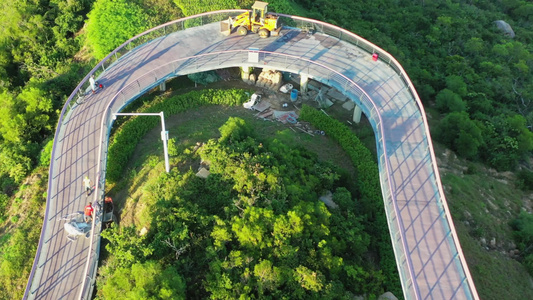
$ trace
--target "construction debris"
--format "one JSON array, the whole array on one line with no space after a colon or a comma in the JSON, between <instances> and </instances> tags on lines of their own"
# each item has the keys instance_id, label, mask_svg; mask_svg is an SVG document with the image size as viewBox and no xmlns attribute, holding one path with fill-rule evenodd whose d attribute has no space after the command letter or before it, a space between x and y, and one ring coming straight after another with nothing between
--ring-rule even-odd
<instances>
[{"instance_id":1,"label":"construction debris","mask_svg":"<svg viewBox=\"0 0 533 300\"><path fill-rule=\"evenodd\" d=\"M355 108L355 103L352 101L347 101L341 106L345 109L349 111L350 111Z\"/></svg>"},{"instance_id":2,"label":"construction debris","mask_svg":"<svg viewBox=\"0 0 533 300\"><path fill-rule=\"evenodd\" d=\"M255 104L252 108L257 111L262 112L263 112L271 107L271 106L270 102L266 101L260 101L260 102Z\"/></svg>"},{"instance_id":3,"label":"construction debris","mask_svg":"<svg viewBox=\"0 0 533 300\"><path fill-rule=\"evenodd\" d=\"M210 173L206 168L202 167L201 167L199 171L196 174L197 177L204 178L204 179L208 177L210 174Z\"/></svg>"},{"instance_id":4,"label":"construction debris","mask_svg":"<svg viewBox=\"0 0 533 300\"><path fill-rule=\"evenodd\" d=\"M244 103L243 102L243 107L248 109L252 109L255 104L256 106L256 103L260 102L261 98L261 95L254 93L251 97L249 101Z\"/></svg>"},{"instance_id":5,"label":"construction debris","mask_svg":"<svg viewBox=\"0 0 533 300\"><path fill-rule=\"evenodd\" d=\"M293 111L280 111L274 110L273 113L274 118L275 118L279 121L284 124L288 123L295 124L297 123L297 120L299 116Z\"/></svg>"},{"instance_id":6,"label":"construction debris","mask_svg":"<svg viewBox=\"0 0 533 300\"><path fill-rule=\"evenodd\" d=\"M260 74L256 83L256 86L261 87L262 87L276 91L279 90L280 87L282 83L282 74L281 72L265 68L264 68Z\"/></svg>"},{"instance_id":7,"label":"construction debris","mask_svg":"<svg viewBox=\"0 0 533 300\"><path fill-rule=\"evenodd\" d=\"M334 88L332 88L328 90L326 95L334 99L334 100L343 102L347 100L347 97Z\"/></svg>"},{"instance_id":8,"label":"construction debris","mask_svg":"<svg viewBox=\"0 0 533 300\"><path fill-rule=\"evenodd\" d=\"M293 85L290 83L288 83L284 85L278 90L281 92L286 94L287 93L293 89Z\"/></svg>"}]
</instances>

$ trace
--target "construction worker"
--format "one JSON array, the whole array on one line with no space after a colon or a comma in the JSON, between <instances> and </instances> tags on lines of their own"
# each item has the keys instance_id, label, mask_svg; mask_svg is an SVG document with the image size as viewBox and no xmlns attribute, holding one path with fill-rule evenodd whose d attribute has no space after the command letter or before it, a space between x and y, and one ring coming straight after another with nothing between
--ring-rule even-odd
<instances>
[{"instance_id":1,"label":"construction worker","mask_svg":"<svg viewBox=\"0 0 533 300\"><path fill-rule=\"evenodd\" d=\"M87 197L90 195L92 190L91 181L88 176L85 176L84 180L83 178L83 183L85 188Z\"/></svg>"},{"instance_id":2,"label":"construction worker","mask_svg":"<svg viewBox=\"0 0 533 300\"><path fill-rule=\"evenodd\" d=\"M94 75L91 75L89 79L90 86L93 94L97 93L96 92L96 88L97 84L94 78Z\"/></svg>"},{"instance_id":3,"label":"construction worker","mask_svg":"<svg viewBox=\"0 0 533 300\"><path fill-rule=\"evenodd\" d=\"M89 202L88 205L86 205L84 210L85 220L86 223L91 223L93 218L94 210L92 206L92 202Z\"/></svg>"}]
</instances>

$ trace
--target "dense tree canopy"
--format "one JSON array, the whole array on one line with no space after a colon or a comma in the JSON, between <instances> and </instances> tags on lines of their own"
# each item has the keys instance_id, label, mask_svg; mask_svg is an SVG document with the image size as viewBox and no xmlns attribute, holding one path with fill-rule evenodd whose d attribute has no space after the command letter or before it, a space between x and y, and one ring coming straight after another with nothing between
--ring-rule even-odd
<instances>
[{"instance_id":1,"label":"dense tree canopy","mask_svg":"<svg viewBox=\"0 0 533 300\"><path fill-rule=\"evenodd\" d=\"M87 33L87 43L94 52L94 56L98 59L102 59L113 50L127 40L135 35L144 31L154 25L148 23L149 17L141 7L134 2L123 0L97 0L88 16L86 29Z\"/></svg>"},{"instance_id":2,"label":"dense tree canopy","mask_svg":"<svg viewBox=\"0 0 533 300\"><path fill-rule=\"evenodd\" d=\"M258 145L242 144L241 135L234 137L230 134L227 139L212 143L220 146L228 141L255 150L238 163L258 163L249 167L258 175L240 172L236 161L218 166L239 180L214 174L203 183L189 174L177 175L169 180L192 183L194 188L209 195L211 201L204 200L202 205L189 207L191 213L175 206L185 195L169 196L165 212L171 216L152 226L162 226L166 235L150 236L151 242L122 257L120 270L132 270L134 260L139 259L140 268L166 270L172 266L169 257L182 257L206 245L214 262L201 270L213 269L215 278L203 287L206 278L190 276L192 266L175 262L186 272L181 275L193 289L226 295L235 287L254 295L274 295L279 288L300 295L314 291L323 295L337 295L346 280L357 283L355 289L374 294L385 280L380 273L358 261L350 261L339 253L353 247L355 253L364 253L368 243L366 234L361 232L360 210L347 211L346 215L332 210L327 218L323 207L308 207L307 197L314 199L326 187L331 188L340 206L362 208L368 215L363 220L380 218L378 209L370 207L373 199L371 195L378 186L366 186L369 192L359 191L354 201L350 191L338 186L337 172L317 172L307 157L295 159L294 165L302 164L305 172L301 174L266 155ZM335 24L350 30L379 45L396 57L405 68L427 108L437 108L441 115L433 120L436 138L465 158L481 161L500 170L511 170L531 154L533 147L533 33L531 29L533 6L528 0L475 1L349 0L270 0L270 10L290 14L295 13ZM254 0L221 0L199 1L173 0L31 0L0 1L0 209L8 210L13 192L35 165L49 164L52 133L61 107L78 82L96 62L127 39L148 28L181 16L219 9L249 8ZM16 276L26 277L30 248L24 244L27 227L20 232L4 238L6 249L2 248L2 279L8 289L1 291L6 298L18 298L22 285ZM284 223L288 229L295 219L306 217L343 232L342 241L330 233L317 242L323 246L295 245L302 240L294 237L305 233L313 243L325 235L303 225L302 231L286 233L278 230ZM285 264L280 259L289 245L318 259L316 265L309 262ZM261 222L261 231L278 234L269 239L254 238L250 223L252 216ZM159 295L167 282L180 282L169 277L150 284L151 295ZM509 38L493 24L497 20L504 20L512 26L516 36ZM229 205L235 199L240 215L237 219L221 208ZM147 287L130 274L127 278L133 290ZM259 257L265 246L277 242L277 252ZM301 185L284 182L286 176L306 179ZM384 226L365 227L366 232L387 230ZM531 182L530 173L524 169L522 182ZM274 154L279 144L262 145ZM162 266L155 266L150 259L163 257ZM290 203L271 201L278 198L299 200ZM394 262L383 258L382 266L394 266ZM374 174L375 169L362 169L360 174ZM533 266L533 256L529 255L525 263ZM205 230L211 233L206 237L196 233ZM342 272L338 266L338 257L343 259ZM260 190L277 182L279 187ZM261 169L272 162L272 171ZM246 196L235 198L237 190ZM151 221L151 213L145 212L145 218ZM0 223L6 223L4 215L0 214ZM213 146L212 151L227 151ZM527 226L517 231L529 230Z\"/></svg>"},{"instance_id":3,"label":"dense tree canopy","mask_svg":"<svg viewBox=\"0 0 533 300\"><path fill-rule=\"evenodd\" d=\"M366 216L359 211L361 206L349 190L339 185L340 176L332 165L320 162L305 149L293 149L276 139L260 141L253 137L253 131L243 119L231 118L220 128L221 138L209 140L196 154L190 154L190 159L201 159L209 164L211 175L206 179L196 177L193 172L180 173L175 167L170 174L163 174L146 189L150 191L143 199L147 206L140 214L143 221L138 225L149 228L149 233L142 237L137 236L133 227L114 229L103 234L111 240L107 248L116 258L109 270L117 266L124 268L106 275L105 287L115 280L124 280L125 271L137 262L142 263L152 260L159 260L163 268L172 268L185 278L187 298L232 299L242 297L304 298L322 296L333 298L343 298L361 294L377 295L383 291L383 274L364 259L369 250L370 238L363 225ZM333 201L338 203L338 208L329 208L317 198L327 190L333 191Z\"/></svg>"},{"instance_id":4,"label":"dense tree canopy","mask_svg":"<svg viewBox=\"0 0 533 300\"><path fill-rule=\"evenodd\" d=\"M442 1L391 1L387 0L339 1L332 3L326 0L295 0L308 10L311 17L332 23L353 31L382 47L396 57L409 74L424 103L429 104L435 103L438 110L444 114L466 111L468 120L481 121L478 127L488 127L483 132L483 139L474 138L470 146L468 140L472 130L469 122L461 122L465 127L455 126L457 138L440 139L446 145L465 157L475 160L481 158L484 163L502 170L513 169L520 160L531 154L531 149L527 147L532 141L530 136L522 135L520 149L530 149L525 151L515 151L516 138L512 135L505 141L501 136L506 130L500 127L502 119L514 118L519 114L523 119L520 131L533 128L533 33L530 28L531 17L525 14L532 9L529 1L520 0L498 1L464 1L460 0ZM496 28L495 20L504 20L510 23L517 35L512 39ZM494 146L506 149L502 157L493 157L490 153ZM475 156L476 148L482 148L487 155ZM449 123L450 118L444 116L443 123ZM441 129L450 124L442 124Z\"/></svg>"}]
</instances>

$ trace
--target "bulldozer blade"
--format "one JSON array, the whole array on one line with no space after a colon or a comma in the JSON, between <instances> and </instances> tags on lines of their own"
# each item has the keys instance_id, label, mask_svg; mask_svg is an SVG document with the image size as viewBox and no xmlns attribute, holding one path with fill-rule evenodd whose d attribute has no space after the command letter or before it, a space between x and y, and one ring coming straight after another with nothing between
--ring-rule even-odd
<instances>
[{"instance_id":1,"label":"bulldozer blade","mask_svg":"<svg viewBox=\"0 0 533 300\"><path fill-rule=\"evenodd\" d=\"M270 34L273 37L279 36L280 34L280 32L282 28L281 26L279 27L278 28L271 31Z\"/></svg>"},{"instance_id":2,"label":"bulldozer blade","mask_svg":"<svg viewBox=\"0 0 533 300\"><path fill-rule=\"evenodd\" d=\"M225 35L228 36L229 36L231 32L231 28L230 24L228 20L225 20L220 22L220 32Z\"/></svg>"}]
</instances>

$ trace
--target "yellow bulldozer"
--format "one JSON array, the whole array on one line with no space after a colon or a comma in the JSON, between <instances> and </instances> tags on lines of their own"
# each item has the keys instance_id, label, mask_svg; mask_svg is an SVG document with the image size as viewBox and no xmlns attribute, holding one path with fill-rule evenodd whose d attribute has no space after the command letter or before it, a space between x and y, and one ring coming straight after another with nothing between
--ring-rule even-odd
<instances>
[{"instance_id":1,"label":"yellow bulldozer","mask_svg":"<svg viewBox=\"0 0 533 300\"><path fill-rule=\"evenodd\" d=\"M278 36L281 29L278 16L268 13L267 7L268 3L261 1L256 1L253 5L251 11L245 12L234 18L230 17L228 20L221 23L221 31L228 35L235 29L239 35L246 35L250 31L256 33L258 33L261 38L266 38L270 36Z\"/></svg>"}]
</instances>

